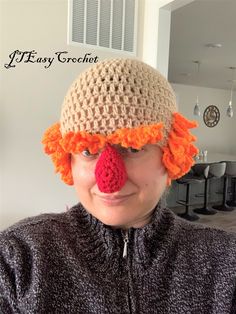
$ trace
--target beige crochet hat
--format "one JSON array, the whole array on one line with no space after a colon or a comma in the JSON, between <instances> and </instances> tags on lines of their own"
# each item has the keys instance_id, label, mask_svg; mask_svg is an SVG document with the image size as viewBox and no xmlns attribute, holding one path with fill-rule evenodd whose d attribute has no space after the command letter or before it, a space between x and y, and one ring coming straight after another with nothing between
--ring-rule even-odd
<instances>
[{"instance_id":1,"label":"beige crochet hat","mask_svg":"<svg viewBox=\"0 0 236 314\"><path fill-rule=\"evenodd\" d=\"M81 73L69 89L63 102L60 121L49 128L44 134L43 143L45 152L50 155L54 163L56 172L60 172L63 181L69 184L73 184L70 162L71 153L77 153L87 149L92 153L96 153L108 145L118 144L124 147L130 147L138 149L147 144L158 144L163 152L162 160L168 172L169 181L180 177L190 169L194 162L193 158L198 151L192 142L197 139L189 132L189 128L196 127L196 123L187 119L177 112L176 102L174 93L169 83L158 71L141 61L134 59L109 59L98 63Z\"/></svg>"},{"instance_id":2,"label":"beige crochet hat","mask_svg":"<svg viewBox=\"0 0 236 314\"><path fill-rule=\"evenodd\" d=\"M76 79L68 91L63 103L60 122L60 129L63 136L70 131L74 132L85 131L91 134L100 133L106 135L110 134L121 128L134 128L142 125L146 126L163 122L164 125L163 130L164 136L159 145L165 145L172 122L172 114L177 111L176 103L174 93L170 85L162 75L151 67L141 61L133 59L112 59L100 62L83 73Z\"/></svg>"}]
</instances>

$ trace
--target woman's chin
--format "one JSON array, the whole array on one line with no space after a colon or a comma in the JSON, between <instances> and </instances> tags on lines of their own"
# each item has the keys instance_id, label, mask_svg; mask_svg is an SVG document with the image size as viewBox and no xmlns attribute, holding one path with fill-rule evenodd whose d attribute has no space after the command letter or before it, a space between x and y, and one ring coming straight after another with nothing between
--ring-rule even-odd
<instances>
[{"instance_id":1,"label":"woman's chin","mask_svg":"<svg viewBox=\"0 0 236 314\"><path fill-rule=\"evenodd\" d=\"M120 207L122 206L116 207L114 206L110 207L106 206L108 207L102 206L104 207L97 212L93 212L92 215L93 215L100 221L104 224L113 227L120 228L124 226L129 225L134 220L132 216L128 212L127 207Z\"/></svg>"}]
</instances>

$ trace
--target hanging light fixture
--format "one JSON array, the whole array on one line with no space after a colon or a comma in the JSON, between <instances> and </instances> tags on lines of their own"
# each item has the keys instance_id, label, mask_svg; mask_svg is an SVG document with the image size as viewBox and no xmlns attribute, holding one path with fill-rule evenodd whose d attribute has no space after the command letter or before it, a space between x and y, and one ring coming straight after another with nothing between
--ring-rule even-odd
<instances>
[{"instance_id":1,"label":"hanging light fixture","mask_svg":"<svg viewBox=\"0 0 236 314\"><path fill-rule=\"evenodd\" d=\"M232 70L232 79L230 98L229 104L227 109L226 114L230 119L231 117L232 119L233 115L232 100L233 96L234 78L234 74L236 67L230 67L228 68Z\"/></svg>"},{"instance_id":2,"label":"hanging light fixture","mask_svg":"<svg viewBox=\"0 0 236 314\"><path fill-rule=\"evenodd\" d=\"M200 110L199 101L198 94L197 96L196 103L194 107L194 112L193 112L195 116L200 116L201 114ZM197 81L199 81L199 77L200 63L199 61L193 61L196 65L197 63Z\"/></svg>"},{"instance_id":3,"label":"hanging light fixture","mask_svg":"<svg viewBox=\"0 0 236 314\"><path fill-rule=\"evenodd\" d=\"M196 103L194 107L194 115L199 116L201 115L199 104L198 97L197 95Z\"/></svg>"}]
</instances>

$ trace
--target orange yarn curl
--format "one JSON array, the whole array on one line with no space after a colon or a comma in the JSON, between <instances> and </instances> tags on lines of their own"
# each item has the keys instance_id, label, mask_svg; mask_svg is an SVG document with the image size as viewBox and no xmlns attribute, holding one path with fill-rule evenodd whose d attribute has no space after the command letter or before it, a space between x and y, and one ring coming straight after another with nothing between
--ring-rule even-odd
<instances>
[{"instance_id":1,"label":"orange yarn curl","mask_svg":"<svg viewBox=\"0 0 236 314\"><path fill-rule=\"evenodd\" d=\"M138 149L147 144L156 144L163 138L162 129L164 124L160 123L154 125L142 126L131 129L125 128L116 130L114 133L106 136L99 134L92 134L82 131L76 133L72 132L68 132L63 138L60 131L60 124L56 123L46 130L43 137L42 142L44 146L44 150L46 154L50 155L55 167L55 172L59 172L63 181L69 185L73 185L73 179L71 171L70 159L71 153L79 153L88 148L91 154L95 154L104 147L106 143L115 144L119 144L124 147L130 147ZM187 130L197 126L196 122L191 122L178 113L174 113L173 118L172 128L170 132L166 146L162 147L163 153L163 163L167 170L168 174L168 185L174 179L179 178L189 171L194 162L193 158L198 152L197 148L191 143L197 139Z\"/></svg>"},{"instance_id":2,"label":"orange yarn curl","mask_svg":"<svg viewBox=\"0 0 236 314\"><path fill-rule=\"evenodd\" d=\"M55 171L57 174L57 172L61 173L61 178L65 183L69 185L73 185L73 179L71 171L70 158L70 154L66 152L65 151L62 147L60 143L62 139L62 136L60 130L60 125L61 124L57 123L48 128L45 132L42 141L43 146L44 144L44 150L46 154L50 155L55 167Z\"/></svg>"},{"instance_id":3,"label":"orange yarn curl","mask_svg":"<svg viewBox=\"0 0 236 314\"><path fill-rule=\"evenodd\" d=\"M169 179L176 179L181 177L188 172L194 163L193 157L198 153L198 149L192 143L197 139L187 129L196 127L197 123L194 121L190 121L178 113L174 113L173 118L172 129L169 134L168 140L166 146L162 148L163 152L163 163L168 171L168 175Z\"/></svg>"}]
</instances>

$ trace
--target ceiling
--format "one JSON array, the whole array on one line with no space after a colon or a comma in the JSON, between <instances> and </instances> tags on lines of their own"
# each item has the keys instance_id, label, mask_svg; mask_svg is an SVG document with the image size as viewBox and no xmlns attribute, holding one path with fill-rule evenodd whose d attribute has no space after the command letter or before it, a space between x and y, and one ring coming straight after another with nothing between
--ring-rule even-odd
<instances>
[{"instance_id":1,"label":"ceiling","mask_svg":"<svg viewBox=\"0 0 236 314\"><path fill-rule=\"evenodd\" d=\"M170 82L175 83L225 89L230 89L232 84L232 79L236 80L236 71L229 70L229 67L236 67L236 0L196 0L172 12L171 17L170 49L169 58L169 71L168 78ZM210 43L222 44L222 48L210 48L205 46ZM200 61L199 73L198 70L198 65L192 61ZM234 87L236 90L236 82L235 80Z\"/></svg>"}]
</instances>

